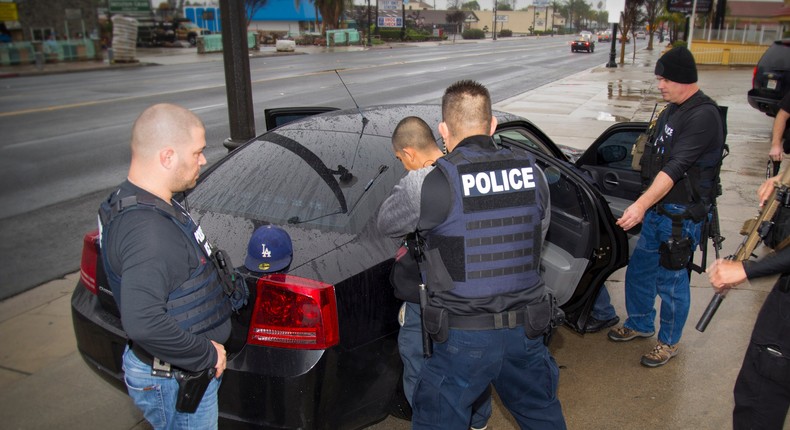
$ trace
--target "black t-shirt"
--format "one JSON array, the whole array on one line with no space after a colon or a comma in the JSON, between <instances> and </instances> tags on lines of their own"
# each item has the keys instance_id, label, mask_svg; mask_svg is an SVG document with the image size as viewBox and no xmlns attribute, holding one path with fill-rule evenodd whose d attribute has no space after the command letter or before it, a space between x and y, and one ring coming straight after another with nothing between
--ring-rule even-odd
<instances>
[{"instance_id":1,"label":"black t-shirt","mask_svg":"<svg viewBox=\"0 0 790 430\"><path fill-rule=\"evenodd\" d=\"M698 91L681 105L670 104L658 120L659 129L655 145L668 159L661 170L669 176L675 184L662 201L666 203L689 204L687 173L696 169L702 177L694 178L694 192L704 199L711 197L715 186L715 168L722 158L724 139L724 129L719 111L715 104L701 102L709 99L702 91Z\"/></svg>"},{"instance_id":2,"label":"black t-shirt","mask_svg":"<svg viewBox=\"0 0 790 430\"><path fill-rule=\"evenodd\" d=\"M181 285L201 263L200 258L190 240L171 219L153 210L131 210L121 214L103 234L107 234L105 251L112 270L121 276L121 318L124 329L132 340L157 358L187 370L195 371L213 367L217 360L216 351L210 341L225 342L230 335L230 321L199 335L194 335L180 328L173 318L165 312L169 294ZM146 195L157 198L126 180L118 189L117 198L135 195Z\"/></svg>"}]
</instances>

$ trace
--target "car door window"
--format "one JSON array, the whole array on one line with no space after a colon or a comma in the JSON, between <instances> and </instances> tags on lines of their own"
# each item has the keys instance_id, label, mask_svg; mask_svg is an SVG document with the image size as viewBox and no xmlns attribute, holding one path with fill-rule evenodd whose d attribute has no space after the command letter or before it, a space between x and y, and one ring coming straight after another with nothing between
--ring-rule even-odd
<instances>
[{"instance_id":1,"label":"car door window","mask_svg":"<svg viewBox=\"0 0 790 430\"><path fill-rule=\"evenodd\" d=\"M633 157L632 152L633 147L640 133L636 131L624 131L612 135L602 142L597 151L597 156L598 160L597 165L605 167L623 170L632 170L632 161Z\"/></svg>"},{"instance_id":2,"label":"car door window","mask_svg":"<svg viewBox=\"0 0 790 430\"><path fill-rule=\"evenodd\" d=\"M544 154L550 155L552 154L547 144L543 142L536 136L525 129L521 128L513 128L511 129L498 130L493 136L494 140L497 144L511 144L516 143L520 145L540 152Z\"/></svg>"},{"instance_id":3,"label":"car door window","mask_svg":"<svg viewBox=\"0 0 790 430\"><path fill-rule=\"evenodd\" d=\"M575 164L587 172L599 190L608 200L615 217L621 216L623 210L639 196L642 188L640 172L631 167L633 158L632 151L634 145L639 136L646 127L646 123L616 124L604 132L585 152Z\"/></svg>"}]
</instances>

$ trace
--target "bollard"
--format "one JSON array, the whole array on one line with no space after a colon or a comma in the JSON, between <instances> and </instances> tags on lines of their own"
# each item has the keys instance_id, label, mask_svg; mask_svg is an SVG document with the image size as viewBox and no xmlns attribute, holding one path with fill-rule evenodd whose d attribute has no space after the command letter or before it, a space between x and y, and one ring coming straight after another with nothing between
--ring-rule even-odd
<instances>
[{"instance_id":1,"label":"bollard","mask_svg":"<svg viewBox=\"0 0 790 430\"><path fill-rule=\"evenodd\" d=\"M35 52L35 66L37 70L43 70L44 64L44 54L41 52Z\"/></svg>"},{"instance_id":2,"label":"bollard","mask_svg":"<svg viewBox=\"0 0 790 430\"><path fill-rule=\"evenodd\" d=\"M109 47L108 49L107 47L107 60L109 64L113 64L114 62L114 58L113 48Z\"/></svg>"}]
</instances>

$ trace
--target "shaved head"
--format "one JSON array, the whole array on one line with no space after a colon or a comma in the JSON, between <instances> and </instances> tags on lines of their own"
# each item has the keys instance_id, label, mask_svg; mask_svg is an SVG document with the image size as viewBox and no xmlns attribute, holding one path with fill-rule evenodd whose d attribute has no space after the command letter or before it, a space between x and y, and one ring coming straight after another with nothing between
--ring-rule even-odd
<instances>
[{"instance_id":1,"label":"shaved head","mask_svg":"<svg viewBox=\"0 0 790 430\"><path fill-rule=\"evenodd\" d=\"M195 186L202 166L207 162L203 153L206 146L205 129L200 119L189 110L173 104L158 104L145 109L135 122L132 131L131 150L132 154L128 178L130 182L168 202L174 193L184 191Z\"/></svg>"},{"instance_id":2,"label":"shaved head","mask_svg":"<svg viewBox=\"0 0 790 430\"><path fill-rule=\"evenodd\" d=\"M135 121L132 131L131 149L133 158L138 157L148 158L154 156L160 150L167 147L175 147L183 143L190 141L192 133L197 129L203 129L203 125L200 119L190 111L182 107L171 104L156 104L146 109Z\"/></svg>"},{"instance_id":3,"label":"shaved head","mask_svg":"<svg viewBox=\"0 0 790 430\"><path fill-rule=\"evenodd\" d=\"M463 80L450 85L446 90L442 100L442 117L451 134L460 138L481 134L489 134L492 116L491 101L490 95L486 87L476 81L468 80Z\"/></svg>"},{"instance_id":4,"label":"shaved head","mask_svg":"<svg viewBox=\"0 0 790 430\"><path fill-rule=\"evenodd\" d=\"M392 140L393 147L396 152L404 149L410 147L422 152L437 147L435 138L431 129L425 121L417 117L411 116L405 118L398 123L393 133Z\"/></svg>"}]
</instances>

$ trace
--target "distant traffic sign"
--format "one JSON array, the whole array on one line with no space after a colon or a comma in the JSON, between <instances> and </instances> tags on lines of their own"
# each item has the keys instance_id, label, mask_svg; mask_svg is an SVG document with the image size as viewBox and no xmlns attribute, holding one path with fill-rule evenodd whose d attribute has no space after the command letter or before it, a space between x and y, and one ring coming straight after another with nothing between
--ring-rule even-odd
<instances>
[{"instance_id":1,"label":"distant traffic sign","mask_svg":"<svg viewBox=\"0 0 790 430\"><path fill-rule=\"evenodd\" d=\"M111 13L140 12L145 12L151 10L151 4L149 0L109 0L109 9Z\"/></svg>"},{"instance_id":2,"label":"distant traffic sign","mask_svg":"<svg viewBox=\"0 0 790 430\"><path fill-rule=\"evenodd\" d=\"M378 27L403 27L403 22L402 17L381 17L381 15L378 19Z\"/></svg>"},{"instance_id":3,"label":"distant traffic sign","mask_svg":"<svg viewBox=\"0 0 790 430\"><path fill-rule=\"evenodd\" d=\"M402 6L402 0L379 0L378 5L378 10L401 10Z\"/></svg>"},{"instance_id":4,"label":"distant traffic sign","mask_svg":"<svg viewBox=\"0 0 790 430\"><path fill-rule=\"evenodd\" d=\"M685 13L687 14L692 13L693 4L693 0L667 0L666 10L672 13ZM712 1L710 0L698 0L696 7L696 13L703 14L710 12Z\"/></svg>"}]
</instances>

